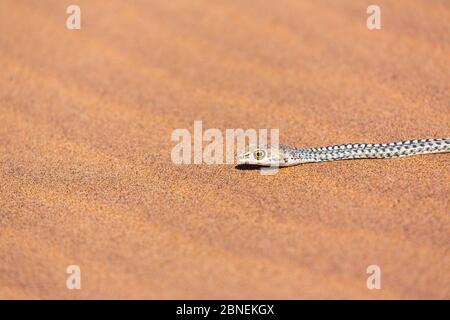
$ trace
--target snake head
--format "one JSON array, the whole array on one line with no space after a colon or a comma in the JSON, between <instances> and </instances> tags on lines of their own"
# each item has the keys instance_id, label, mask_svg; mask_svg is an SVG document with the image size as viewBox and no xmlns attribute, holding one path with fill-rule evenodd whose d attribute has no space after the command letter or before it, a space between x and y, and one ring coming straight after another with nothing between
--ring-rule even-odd
<instances>
[{"instance_id":1,"label":"snake head","mask_svg":"<svg viewBox=\"0 0 450 320\"><path fill-rule=\"evenodd\" d=\"M243 164L263 166L282 166L284 162L284 158L283 153L281 146L260 145L256 145L247 147L243 152L239 153L236 158L238 164Z\"/></svg>"}]
</instances>

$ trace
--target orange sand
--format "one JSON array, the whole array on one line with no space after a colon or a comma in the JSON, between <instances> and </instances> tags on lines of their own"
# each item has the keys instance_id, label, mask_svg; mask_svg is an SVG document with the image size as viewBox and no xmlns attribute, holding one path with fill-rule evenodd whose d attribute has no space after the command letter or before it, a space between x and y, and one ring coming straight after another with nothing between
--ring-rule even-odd
<instances>
[{"instance_id":1,"label":"orange sand","mask_svg":"<svg viewBox=\"0 0 450 320\"><path fill-rule=\"evenodd\" d=\"M304 165L281 170L276 176L265 177L255 170L239 170L229 165L174 165L170 160L172 130L193 127L193 120L203 120L204 128L280 128L281 142L302 147L351 142L373 142L450 136L450 4L446 1L376 1L382 10L382 30L368 31L365 1L177 1L77 1L82 11L82 30L70 31L65 28L66 8L72 1L0 1L0 298L249 298L450 298L450 154L386 160L364 160ZM66 290L66 266L74 264L82 267L82 290ZM366 268L373 263L382 269L382 290L366 289Z\"/></svg>"}]
</instances>

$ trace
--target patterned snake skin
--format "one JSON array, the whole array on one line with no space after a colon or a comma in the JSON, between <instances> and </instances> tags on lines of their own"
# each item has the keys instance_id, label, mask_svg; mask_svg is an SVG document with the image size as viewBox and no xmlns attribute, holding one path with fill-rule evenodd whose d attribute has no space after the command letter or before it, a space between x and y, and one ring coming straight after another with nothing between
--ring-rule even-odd
<instances>
[{"instance_id":1,"label":"patterned snake skin","mask_svg":"<svg viewBox=\"0 0 450 320\"><path fill-rule=\"evenodd\" d=\"M379 144L361 143L345 144L314 148L296 148L282 145L274 149L269 146L258 146L237 156L238 163L266 166L271 166L275 165L282 166L289 166L304 163L330 161L353 159L382 158L393 158L425 154L450 152L450 138L444 138L442 139L433 139L411 140L396 142Z\"/></svg>"},{"instance_id":2,"label":"patterned snake skin","mask_svg":"<svg viewBox=\"0 0 450 320\"><path fill-rule=\"evenodd\" d=\"M305 162L314 162L329 161L351 159L374 158L391 158L408 156L433 153L446 152L450 152L450 138L448 139L434 139L412 140L380 144L375 144L361 143L337 145L327 147L315 148L309 148L291 149L291 153L294 159L301 159Z\"/></svg>"}]
</instances>

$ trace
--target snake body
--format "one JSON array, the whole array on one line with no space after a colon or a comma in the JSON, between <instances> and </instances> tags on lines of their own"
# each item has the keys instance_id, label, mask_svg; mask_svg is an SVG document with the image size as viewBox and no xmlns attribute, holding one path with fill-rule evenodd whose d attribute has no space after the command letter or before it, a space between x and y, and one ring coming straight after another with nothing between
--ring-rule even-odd
<instances>
[{"instance_id":1,"label":"snake body","mask_svg":"<svg viewBox=\"0 0 450 320\"><path fill-rule=\"evenodd\" d=\"M450 152L450 138L444 138L440 139L432 139L410 140L395 142L378 144L366 143L356 143L335 145L315 148L298 148L280 145L276 148L269 146L257 146L252 150L248 150L244 153L237 156L238 163L266 166L271 166L275 165L282 166L290 166L305 163L331 161L355 159L375 159L394 158L425 154Z\"/></svg>"}]
</instances>

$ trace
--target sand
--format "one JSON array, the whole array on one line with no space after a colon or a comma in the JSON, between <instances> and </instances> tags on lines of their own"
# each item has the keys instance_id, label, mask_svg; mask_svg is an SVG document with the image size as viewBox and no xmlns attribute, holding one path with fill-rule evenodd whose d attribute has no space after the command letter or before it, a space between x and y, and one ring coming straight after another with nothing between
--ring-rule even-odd
<instances>
[{"instance_id":1,"label":"sand","mask_svg":"<svg viewBox=\"0 0 450 320\"><path fill-rule=\"evenodd\" d=\"M66 30L66 1L0 1L0 299L173 298L271 298L275 299L334 298L381 299L450 298L450 154L441 154L398 159L347 161L305 165L283 169L273 176L262 176L258 170L239 170L233 165L174 165L171 160L171 133L178 128L193 130L194 120L202 120L204 128L280 128L280 142L296 146L315 146L352 142L378 142L450 136L450 4L446 1L376 1L382 11L382 30L366 29L366 3L359 1L227 1L81 1L82 30ZM81 270L81 290L66 289L67 266L78 265ZM368 290L366 268L377 264L381 270L381 290Z\"/></svg>"}]
</instances>

